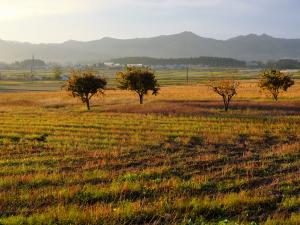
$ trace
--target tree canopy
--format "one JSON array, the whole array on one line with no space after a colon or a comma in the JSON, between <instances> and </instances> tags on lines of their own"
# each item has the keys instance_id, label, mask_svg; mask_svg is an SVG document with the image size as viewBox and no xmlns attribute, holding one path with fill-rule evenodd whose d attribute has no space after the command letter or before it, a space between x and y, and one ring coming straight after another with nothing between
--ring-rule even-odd
<instances>
[{"instance_id":1,"label":"tree canopy","mask_svg":"<svg viewBox=\"0 0 300 225\"><path fill-rule=\"evenodd\" d=\"M272 95L274 100L277 102L280 91L287 91L289 87L291 87L295 83L291 75L282 72L278 70L266 70L261 74L261 78L259 82L259 86L261 89L269 91Z\"/></svg>"},{"instance_id":2,"label":"tree canopy","mask_svg":"<svg viewBox=\"0 0 300 225\"><path fill-rule=\"evenodd\" d=\"M71 73L71 77L67 81L65 85L65 87L66 91L71 92L72 97L77 97L81 99L82 102L86 104L88 110L90 110L90 100L93 96L101 94L104 94L104 89L107 83L105 79L101 77L94 71L88 69L86 70L73 70Z\"/></svg>"},{"instance_id":3,"label":"tree canopy","mask_svg":"<svg viewBox=\"0 0 300 225\"><path fill-rule=\"evenodd\" d=\"M125 71L117 73L117 80L119 84L119 88L123 90L130 90L135 92L139 95L140 103L141 104L143 104L143 99L144 95L147 95L149 91L152 91L152 95L157 95L159 90L159 85L154 73L150 68L146 67L136 68L138 67L128 67Z\"/></svg>"}]
</instances>

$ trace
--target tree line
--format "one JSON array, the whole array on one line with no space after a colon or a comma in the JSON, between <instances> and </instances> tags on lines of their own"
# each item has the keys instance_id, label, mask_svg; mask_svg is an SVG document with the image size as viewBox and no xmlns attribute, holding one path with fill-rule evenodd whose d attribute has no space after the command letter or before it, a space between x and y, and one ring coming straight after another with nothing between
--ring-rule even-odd
<instances>
[{"instance_id":1,"label":"tree line","mask_svg":"<svg viewBox=\"0 0 300 225\"><path fill-rule=\"evenodd\" d=\"M113 62L116 63L124 65L133 64L139 64L155 66L179 65L199 65L211 67L237 67L242 68L246 67L246 62L230 58L210 57L185 58L162 58L140 57L124 57L126 58L122 58L112 59Z\"/></svg>"},{"instance_id":2,"label":"tree line","mask_svg":"<svg viewBox=\"0 0 300 225\"><path fill-rule=\"evenodd\" d=\"M122 65L135 64L139 64L151 66L170 66L174 65L183 66L190 66L217 67L242 68L266 68L289 69L300 69L300 61L293 59L282 59L275 61L262 62L258 61L254 61L248 62L231 58L213 57L207 57L185 58L163 58L141 57L126 57L120 58L112 59L112 62ZM28 59L21 61L17 61L13 63L8 63L0 62L0 69L9 70L13 69L20 70L25 69L29 69L33 67L36 69L55 68L57 67L64 68L64 66L58 64L52 63L46 63L45 61L38 59ZM104 63L93 64L93 67L97 68L104 67Z\"/></svg>"},{"instance_id":3,"label":"tree line","mask_svg":"<svg viewBox=\"0 0 300 225\"><path fill-rule=\"evenodd\" d=\"M141 64L151 66L159 66L182 65L187 65L191 66L196 65L211 67L225 67L248 68L267 68L288 69L300 69L300 61L293 59L282 59L275 61L262 62L260 61L254 61L248 62L231 58L211 57L184 58L162 58L140 57L125 57L121 58L112 59L113 62L124 65L133 64Z\"/></svg>"},{"instance_id":4,"label":"tree line","mask_svg":"<svg viewBox=\"0 0 300 225\"><path fill-rule=\"evenodd\" d=\"M8 70L13 69L31 69L33 67L37 69L43 69L47 67L47 65L43 60L37 59L25 59L27 60L19 61L15 61L15 62L10 64L6 63L0 63L0 69L4 69Z\"/></svg>"},{"instance_id":5,"label":"tree line","mask_svg":"<svg viewBox=\"0 0 300 225\"><path fill-rule=\"evenodd\" d=\"M83 103L86 104L87 109L90 110L90 101L93 96L99 95L103 95L107 82L105 78L101 77L97 71L91 69L79 70L81 69L71 71L71 77L66 82L64 86L65 90L70 93L74 97L80 98ZM118 88L122 90L127 90L135 92L138 95L140 104L143 104L144 96L151 92L153 96L158 94L160 89L159 84L156 78L155 73L150 67L128 67L123 71L117 72L116 77L118 84ZM272 70L266 70L260 75L260 79L258 85L261 89L269 92L276 102L281 91L286 91L295 84L295 82L290 74L281 72L280 70ZM239 82L232 79L223 79L219 80L210 81L208 85L211 89L214 92L222 97L224 105L224 110L228 111L231 100L238 92Z\"/></svg>"},{"instance_id":6,"label":"tree line","mask_svg":"<svg viewBox=\"0 0 300 225\"><path fill-rule=\"evenodd\" d=\"M298 60L290 59L282 59L280 60L272 62L273 61L271 61L266 64L266 67L272 68L283 69L300 69L300 62Z\"/></svg>"}]
</instances>

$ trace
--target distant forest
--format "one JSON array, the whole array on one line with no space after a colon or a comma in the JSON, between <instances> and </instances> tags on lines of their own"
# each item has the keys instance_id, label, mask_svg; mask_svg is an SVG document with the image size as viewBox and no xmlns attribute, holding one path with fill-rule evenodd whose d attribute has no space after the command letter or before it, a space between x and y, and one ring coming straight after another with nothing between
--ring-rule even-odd
<instances>
[{"instance_id":1,"label":"distant forest","mask_svg":"<svg viewBox=\"0 0 300 225\"><path fill-rule=\"evenodd\" d=\"M124 65L129 64L140 64L152 66L158 66L181 65L185 65L189 66L196 65L211 67L230 67L243 68L247 67L252 68L266 68L287 69L300 69L300 63L298 60L290 59L283 59L276 61L270 61L265 63L258 61L247 62L230 58L210 57L186 58L171 58L167 59L163 58L139 57L126 57L120 58L112 59L112 62Z\"/></svg>"},{"instance_id":2,"label":"distant forest","mask_svg":"<svg viewBox=\"0 0 300 225\"><path fill-rule=\"evenodd\" d=\"M44 61L39 59L35 59L34 61L31 59L27 59L25 60L20 62L18 61L15 62L10 64L0 62L0 69L21 69L19 70L26 69L30 69L33 65L35 69L43 69L47 67L47 65Z\"/></svg>"},{"instance_id":3,"label":"distant forest","mask_svg":"<svg viewBox=\"0 0 300 225\"><path fill-rule=\"evenodd\" d=\"M170 59L162 58L140 57L126 57L124 58L120 58L112 59L113 63L118 63L123 65L130 64L139 64L155 66L179 65L198 65L212 67L246 67L247 63L244 61L242 61L230 58L209 57L187 58L168 58Z\"/></svg>"},{"instance_id":4,"label":"distant forest","mask_svg":"<svg viewBox=\"0 0 300 225\"><path fill-rule=\"evenodd\" d=\"M284 69L300 69L300 61L293 59L283 59L276 61L263 62L259 61L254 61L248 62L234 59L230 58L210 57L186 58L162 58L140 57L126 57L113 59L111 61L116 64L126 65L129 64L141 64L145 66L163 66L161 67L176 66L182 67L189 66L214 67L242 68L252 68L265 69L271 68L283 70ZM0 70L8 70L13 69L22 70L27 69L25 70L31 69L32 65L36 69L47 69L59 66L64 67L66 66L53 63L47 63L42 60L38 59L33 60L31 59L27 59L23 61L17 61L11 64L0 62ZM105 67L104 63L99 63L97 64L92 64L92 68L93 67ZM91 66L91 65L81 64L77 64L73 66Z\"/></svg>"},{"instance_id":5,"label":"distant forest","mask_svg":"<svg viewBox=\"0 0 300 225\"><path fill-rule=\"evenodd\" d=\"M268 68L285 69L300 69L300 62L296 60L290 59L284 59L274 62L268 62L266 66Z\"/></svg>"}]
</instances>

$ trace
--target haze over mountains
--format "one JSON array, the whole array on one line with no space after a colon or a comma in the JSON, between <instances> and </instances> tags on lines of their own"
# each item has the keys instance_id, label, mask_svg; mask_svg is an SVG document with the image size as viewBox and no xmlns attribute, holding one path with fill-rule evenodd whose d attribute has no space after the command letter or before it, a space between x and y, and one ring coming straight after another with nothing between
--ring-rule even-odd
<instances>
[{"instance_id":1,"label":"haze over mountains","mask_svg":"<svg viewBox=\"0 0 300 225\"><path fill-rule=\"evenodd\" d=\"M205 56L222 57L226 57L249 61L254 60L265 61L286 58L300 59L300 39L285 39L272 37L265 34L261 35L252 34L244 36L240 36L223 41L214 39L201 37L191 32L184 32L179 34L169 35L163 35L158 37L129 39L124 40L105 37L99 40L84 42L72 40L57 44L36 44L16 42L0 40L0 61L5 62L12 62L29 58L34 54L36 58L42 59L49 62L68 63L84 63L106 61L112 58L139 56L146 56L158 58L176 58Z\"/></svg>"}]
</instances>

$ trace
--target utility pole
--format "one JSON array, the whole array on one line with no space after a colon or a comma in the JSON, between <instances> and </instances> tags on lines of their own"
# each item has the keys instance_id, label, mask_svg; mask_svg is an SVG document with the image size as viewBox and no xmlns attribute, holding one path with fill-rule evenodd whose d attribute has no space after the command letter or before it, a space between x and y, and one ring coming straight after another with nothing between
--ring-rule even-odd
<instances>
[{"instance_id":1,"label":"utility pole","mask_svg":"<svg viewBox=\"0 0 300 225\"><path fill-rule=\"evenodd\" d=\"M32 59L31 68L31 79L33 80L34 64L34 59L35 61L34 56L35 55L32 55Z\"/></svg>"},{"instance_id":2,"label":"utility pole","mask_svg":"<svg viewBox=\"0 0 300 225\"><path fill-rule=\"evenodd\" d=\"M186 79L187 85L189 82L189 68L190 67L186 66Z\"/></svg>"}]
</instances>

